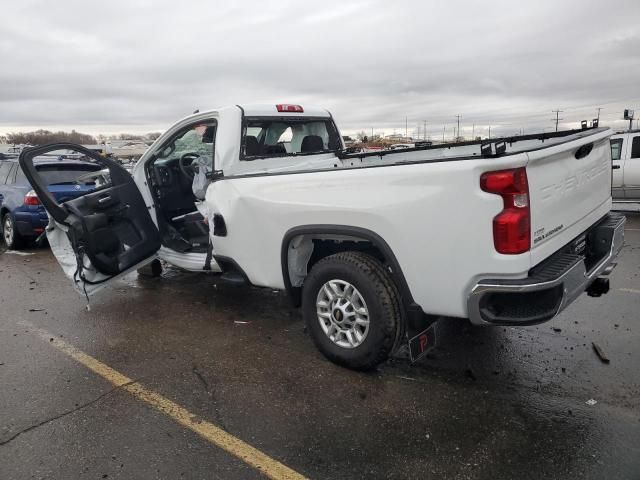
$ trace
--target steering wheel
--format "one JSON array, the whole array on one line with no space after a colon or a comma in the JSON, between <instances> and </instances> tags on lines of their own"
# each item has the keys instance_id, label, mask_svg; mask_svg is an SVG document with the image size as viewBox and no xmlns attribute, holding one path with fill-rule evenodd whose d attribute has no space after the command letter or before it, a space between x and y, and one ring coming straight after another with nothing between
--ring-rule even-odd
<instances>
[{"instance_id":1,"label":"steering wheel","mask_svg":"<svg viewBox=\"0 0 640 480\"><path fill-rule=\"evenodd\" d=\"M193 162L200 157L200 154L192 152L189 152L182 155L179 160L178 165L181 173L189 180L193 180L194 176L199 170L199 166ZM187 164L187 162L190 158L190 160Z\"/></svg>"}]
</instances>

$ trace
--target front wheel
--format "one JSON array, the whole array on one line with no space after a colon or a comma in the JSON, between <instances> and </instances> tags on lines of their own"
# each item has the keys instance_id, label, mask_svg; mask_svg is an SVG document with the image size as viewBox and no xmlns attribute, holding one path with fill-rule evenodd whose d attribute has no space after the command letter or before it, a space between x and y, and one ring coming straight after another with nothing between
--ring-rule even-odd
<instances>
[{"instance_id":1,"label":"front wheel","mask_svg":"<svg viewBox=\"0 0 640 480\"><path fill-rule=\"evenodd\" d=\"M343 252L326 257L315 264L306 279L303 287L302 302L303 314L309 331L316 346L330 360L340 365L357 370L369 370L387 359L394 345L401 319L401 312L399 296L392 280L379 261L368 255L358 252Z\"/></svg>"},{"instance_id":2,"label":"front wheel","mask_svg":"<svg viewBox=\"0 0 640 480\"><path fill-rule=\"evenodd\" d=\"M162 264L160 260L156 258L148 264L142 267L137 269L138 274L145 277L157 277L161 276L163 269Z\"/></svg>"},{"instance_id":3,"label":"front wheel","mask_svg":"<svg viewBox=\"0 0 640 480\"><path fill-rule=\"evenodd\" d=\"M2 228L3 238L8 249L20 249L23 245L23 239L20 235L16 228L15 223L10 213L7 212L4 216L2 220Z\"/></svg>"}]
</instances>

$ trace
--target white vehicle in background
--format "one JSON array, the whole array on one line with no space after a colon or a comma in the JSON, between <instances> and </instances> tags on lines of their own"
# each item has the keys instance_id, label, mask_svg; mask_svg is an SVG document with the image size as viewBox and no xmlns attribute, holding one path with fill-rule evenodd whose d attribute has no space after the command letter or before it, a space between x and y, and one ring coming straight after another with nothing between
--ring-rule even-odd
<instances>
[{"instance_id":1,"label":"white vehicle in background","mask_svg":"<svg viewBox=\"0 0 640 480\"><path fill-rule=\"evenodd\" d=\"M323 108L284 104L227 107L191 115L174 124L145 152L130 176L118 163L79 146L70 146L109 170L110 184L77 198L58 204L33 166L34 156L70 145L35 147L23 152L19 162L52 219L46 231L54 254L78 291L88 296L108 283L158 258L188 270L216 272L228 280L287 291L301 309L314 343L331 361L356 369L371 369L405 344L415 360L433 345L434 322L444 317L463 317L478 325L530 325L551 319L585 291L596 297L608 291L608 275L623 244L624 217L611 214L611 180L610 129L600 128L532 135L482 142L429 146L394 152L347 153L331 114Z\"/></svg>"},{"instance_id":2,"label":"white vehicle in background","mask_svg":"<svg viewBox=\"0 0 640 480\"><path fill-rule=\"evenodd\" d=\"M388 147L389 150L399 150L410 149L415 147L415 145L411 143L400 143L398 144L393 144Z\"/></svg>"},{"instance_id":3,"label":"white vehicle in background","mask_svg":"<svg viewBox=\"0 0 640 480\"><path fill-rule=\"evenodd\" d=\"M612 193L614 201L622 203L640 203L640 130L633 130L625 132L619 132L613 135L610 140L613 173L612 188Z\"/></svg>"}]
</instances>

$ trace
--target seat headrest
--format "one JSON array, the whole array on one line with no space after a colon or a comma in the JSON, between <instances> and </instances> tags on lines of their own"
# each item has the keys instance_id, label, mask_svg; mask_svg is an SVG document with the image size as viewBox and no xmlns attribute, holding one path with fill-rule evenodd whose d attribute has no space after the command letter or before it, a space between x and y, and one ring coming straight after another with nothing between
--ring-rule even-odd
<instances>
[{"instance_id":1,"label":"seat headrest","mask_svg":"<svg viewBox=\"0 0 640 480\"><path fill-rule=\"evenodd\" d=\"M303 138L301 145L301 152L313 152L320 151L324 150L324 143L321 137L316 135L308 135Z\"/></svg>"}]
</instances>

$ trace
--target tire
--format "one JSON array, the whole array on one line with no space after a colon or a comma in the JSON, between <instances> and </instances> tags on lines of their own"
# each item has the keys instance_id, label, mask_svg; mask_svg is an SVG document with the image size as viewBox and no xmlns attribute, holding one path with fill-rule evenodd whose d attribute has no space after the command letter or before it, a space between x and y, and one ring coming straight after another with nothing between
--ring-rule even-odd
<instances>
[{"instance_id":1,"label":"tire","mask_svg":"<svg viewBox=\"0 0 640 480\"><path fill-rule=\"evenodd\" d=\"M145 277L157 277L161 276L163 269L162 264L159 259L154 259L152 262L138 269L137 270L138 274Z\"/></svg>"},{"instance_id":2,"label":"tire","mask_svg":"<svg viewBox=\"0 0 640 480\"><path fill-rule=\"evenodd\" d=\"M24 244L24 240L17 230L13 218L9 212L6 212L2 219L2 230L3 238L7 248L10 250L18 249L22 248Z\"/></svg>"},{"instance_id":3,"label":"tire","mask_svg":"<svg viewBox=\"0 0 640 480\"><path fill-rule=\"evenodd\" d=\"M401 322L401 309L398 291L389 275L377 259L360 252L343 252L326 257L314 265L304 282L302 296L303 316L316 347L331 361L339 365L356 370L369 370L386 360L392 351Z\"/></svg>"}]
</instances>

